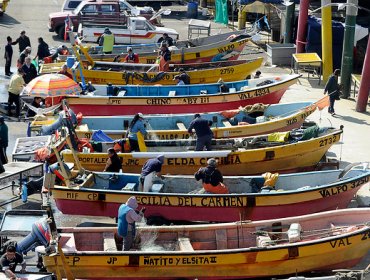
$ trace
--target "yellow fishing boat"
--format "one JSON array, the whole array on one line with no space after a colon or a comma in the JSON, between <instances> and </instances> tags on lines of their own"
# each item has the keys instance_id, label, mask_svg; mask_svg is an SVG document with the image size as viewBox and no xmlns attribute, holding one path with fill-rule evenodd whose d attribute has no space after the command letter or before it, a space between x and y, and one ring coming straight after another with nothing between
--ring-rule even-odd
<instances>
[{"instance_id":1,"label":"yellow fishing boat","mask_svg":"<svg viewBox=\"0 0 370 280\"><path fill-rule=\"evenodd\" d=\"M122 251L122 239L117 235L116 224L111 227L80 227L59 229L58 252L43 256L43 263L47 270L58 275L58 279L68 277L68 279L229 279L271 277L314 271L325 271L337 269L350 268L357 264L370 251L370 212L369 208L354 208L272 220L252 221L242 221L231 223L193 225L149 226L137 228L135 241L130 251Z\"/></svg>"},{"instance_id":2,"label":"yellow fishing boat","mask_svg":"<svg viewBox=\"0 0 370 280\"><path fill-rule=\"evenodd\" d=\"M165 161L162 168L162 172L174 175L177 174L193 174L201 167L206 165L207 159L214 157L219 160L219 167L224 175L249 175L275 171L288 173L289 172L310 170L314 169L317 164L331 146L339 141L342 130L330 128L324 129L319 129L316 127L304 130L305 137L299 136L301 140L313 136L309 140L297 141L285 140L292 133L278 134L284 138L281 143L275 141L276 134L257 137L252 137L243 141L244 146L234 151L229 150L190 152L187 147L177 147L186 150L182 152L146 152L118 153L123 160L122 167L123 172L128 173L140 173L143 165L149 159L164 153ZM103 171L107 161L108 157L106 153L78 153L77 156L83 168L93 171ZM62 153L65 162L74 162L73 152L67 150Z\"/></svg>"},{"instance_id":3,"label":"yellow fishing boat","mask_svg":"<svg viewBox=\"0 0 370 280\"><path fill-rule=\"evenodd\" d=\"M224 40L205 45L200 45L195 47L185 48L184 47L172 49L171 52L171 63L193 63L217 61L234 60L238 58L245 46L250 40L249 38L236 41ZM117 54L89 54L94 61L113 61L124 62L126 50L125 50L122 55L117 61ZM138 53L139 59L139 63L150 64L154 64L156 61L158 56L157 51L153 49L151 52L142 52ZM59 60L65 61L68 56L59 56ZM79 60L86 61L88 60L85 56L81 56Z\"/></svg>"},{"instance_id":4,"label":"yellow fishing boat","mask_svg":"<svg viewBox=\"0 0 370 280\"><path fill-rule=\"evenodd\" d=\"M176 69L181 67L185 69L190 78L191 84L215 83L221 78L225 82L245 79L257 69L262 66L263 58L259 58L251 60L239 60L220 62L203 63L201 68L198 63L193 69L191 64L182 64L178 65L174 64L170 72L161 72L149 71L154 65L146 64L135 64L108 62L95 62L92 67L82 67L82 74L86 81L90 81L94 84L113 84L117 85L132 84L147 85L149 84L154 85L158 84L167 85L176 84L174 77L180 74ZM81 82L81 75L80 71L75 71L77 80Z\"/></svg>"}]
</instances>

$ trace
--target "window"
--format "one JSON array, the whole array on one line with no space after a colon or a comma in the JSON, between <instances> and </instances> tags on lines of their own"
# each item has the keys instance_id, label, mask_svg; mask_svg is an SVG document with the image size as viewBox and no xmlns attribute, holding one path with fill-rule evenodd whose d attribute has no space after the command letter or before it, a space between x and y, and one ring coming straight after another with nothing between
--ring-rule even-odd
<instances>
[{"instance_id":1,"label":"window","mask_svg":"<svg viewBox=\"0 0 370 280\"><path fill-rule=\"evenodd\" d=\"M139 30L146 30L146 26L145 21L138 21L140 20L136 21L136 29Z\"/></svg>"}]
</instances>

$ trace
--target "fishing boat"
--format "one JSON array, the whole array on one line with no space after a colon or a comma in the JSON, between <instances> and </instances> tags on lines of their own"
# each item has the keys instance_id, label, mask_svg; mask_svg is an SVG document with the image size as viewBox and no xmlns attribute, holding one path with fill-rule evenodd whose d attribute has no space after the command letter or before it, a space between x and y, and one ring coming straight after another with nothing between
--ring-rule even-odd
<instances>
[{"instance_id":1,"label":"fishing boat","mask_svg":"<svg viewBox=\"0 0 370 280\"><path fill-rule=\"evenodd\" d=\"M90 227L60 228L59 254L43 255L43 261L47 270L63 277L87 279L238 279L292 275L303 272L332 270L339 268L350 268L357 264L370 251L370 212L369 208L351 208L288 218L258 221L240 221L232 223L193 225L177 225L154 227L137 227L137 238L131 251L121 251L121 242L117 236L115 227Z\"/></svg>"},{"instance_id":2,"label":"fishing boat","mask_svg":"<svg viewBox=\"0 0 370 280\"><path fill-rule=\"evenodd\" d=\"M242 39L240 40L224 40L205 45L200 45L193 47L170 47L171 51L171 63L195 63L216 61L233 60L238 59L242 51L250 39ZM159 45L155 44L152 49L144 51L140 50L140 47L131 47L135 53L138 53L139 63L152 64L156 62L158 55ZM117 61L116 56L122 53L127 54L127 46L125 46L121 53L103 54L92 54L88 52L91 58L95 61ZM58 56L59 60L64 61L69 57L67 56ZM119 62L124 62L125 55L118 59ZM81 56L81 61L87 61L86 56Z\"/></svg>"},{"instance_id":3,"label":"fishing boat","mask_svg":"<svg viewBox=\"0 0 370 280\"><path fill-rule=\"evenodd\" d=\"M176 84L174 77L179 74L178 69L183 68L189 76L191 84L215 83L221 78L225 82L245 79L261 66L264 58L260 57L252 60L238 60L188 64L171 64L168 72L158 72L157 64L143 64L127 63L109 62L93 61L91 65L87 66L80 62L81 71L75 71L76 80L81 81L81 74L86 81L90 81L94 84L108 84L123 85L127 84L152 85L163 84L161 85Z\"/></svg>"},{"instance_id":4,"label":"fishing boat","mask_svg":"<svg viewBox=\"0 0 370 280\"><path fill-rule=\"evenodd\" d=\"M164 173L175 175L179 174L190 175L194 174L199 168L205 165L208 159L213 157L219 159L219 167L224 175L247 175L260 174L266 172L284 172L305 171L314 169L317 164L331 146L338 142L343 129L327 128L318 129L317 125L303 130L297 134L298 137L293 140L289 140L289 136L294 137L295 133L288 132L277 134L272 134L247 138L242 142L243 148L238 148L230 147L233 149L214 151L189 151L189 147L179 147L184 150L181 152L143 152L121 153L117 154L122 158L122 168L123 172L132 173L140 173L143 165L150 158L163 154L165 159L162 169ZM103 171L108 157L105 153L93 152L95 153L79 153L75 155L82 167L91 171ZM74 162L74 153L70 150L64 150L62 154L65 162Z\"/></svg>"},{"instance_id":5,"label":"fishing boat","mask_svg":"<svg viewBox=\"0 0 370 280\"><path fill-rule=\"evenodd\" d=\"M256 104L233 110L209 113L202 114L202 118L213 121L211 128L215 139L223 138L242 137L264 134L279 131L287 131L302 126L303 122L315 111L318 103L308 102L298 102L270 105ZM191 122L194 118L194 114L160 114L158 115L146 115L144 121L148 130L148 134L147 139L154 140L164 140L188 139L191 137L187 130ZM98 133L100 129L104 134L113 139L118 139L125 138L129 124L134 116L112 116L108 117L92 116L87 116L82 118L81 124L76 128L76 132L79 138L86 138L91 139L92 135Z\"/></svg>"},{"instance_id":6,"label":"fishing boat","mask_svg":"<svg viewBox=\"0 0 370 280\"><path fill-rule=\"evenodd\" d=\"M146 208L145 216L149 225L158 222L183 221L230 222L242 219L254 220L269 219L274 219L291 216L344 208L348 205L358 190L369 182L370 176L370 167L368 163L357 163L342 170L329 170L278 175L276 182L271 184L262 176L224 176L224 183L229 190L229 194L211 194L204 191L200 182L196 181L193 176L178 175L174 176L167 175L157 179L149 192L139 191L140 179L140 174L134 174L95 172L90 174L82 180L71 181L70 186L55 185L52 190L53 197L59 210L65 214L116 217L119 206L131 196L136 196L139 205Z\"/></svg>"},{"instance_id":7,"label":"fishing boat","mask_svg":"<svg viewBox=\"0 0 370 280\"><path fill-rule=\"evenodd\" d=\"M203 112L210 112L228 110L257 103L272 104L278 103L289 86L295 84L300 76L298 75L285 75L258 79L253 79L223 84L228 88L228 92L222 92L223 83L216 83L208 85L204 84L194 85L170 86L131 86L117 87L118 96L81 95L77 96L68 96L67 100L71 109L76 112L80 112L85 116L118 116L123 114L128 115L133 115L139 112L146 114L173 114ZM199 73L203 71L195 71L194 74Z\"/></svg>"}]
</instances>

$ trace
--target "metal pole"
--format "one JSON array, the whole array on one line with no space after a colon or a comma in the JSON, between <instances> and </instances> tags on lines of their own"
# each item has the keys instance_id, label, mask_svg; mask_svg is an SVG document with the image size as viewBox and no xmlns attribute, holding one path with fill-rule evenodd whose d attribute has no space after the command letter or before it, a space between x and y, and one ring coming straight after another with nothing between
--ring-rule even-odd
<instances>
[{"instance_id":1,"label":"metal pole","mask_svg":"<svg viewBox=\"0 0 370 280\"><path fill-rule=\"evenodd\" d=\"M308 16L309 0L301 0L300 2L299 11L298 26L297 35L296 46L297 44L296 53L303 53L305 49L306 37L307 22Z\"/></svg>"},{"instance_id":2,"label":"metal pole","mask_svg":"<svg viewBox=\"0 0 370 280\"><path fill-rule=\"evenodd\" d=\"M361 112L365 112L368 101L369 94L370 90L370 39L368 39L368 43L365 57L362 72L362 76L356 106L356 111Z\"/></svg>"},{"instance_id":3,"label":"metal pole","mask_svg":"<svg viewBox=\"0 0 370 280\"><path fill-rule=\"evenodd\" d=\"M323 76L323 81L326 82L333 71L333 67L332 46L332 17L331 0L321 0L322 12L322 52L323 72L322 70Z\"/></svg>"},{"instance_id":4,"label":"metal pole","mask_svg":"<svg viewBox=\"0 0 370 280\"><path fill-rule=\"evenodd\" d=\"M284 43L286 44L288 43L292 43L292 33L294 21L295 11L295 6L294 1L293 3L287 6L286 7L285 29Z\"/></svg>"},{"instance_id":5,"label":"metal pole","mask_svg":"<svg viewBox=\"0 0 370 280\"><path fill-rule=\"evenodd\" d=\"M354 41L355 31L356 19L358 8L357 9L358 0L347 0L347 3L351 5L346 7L346 15L344 37L341 70L342 97L346 99L350 96L351 74L353 70L353 55Z\"/></svg>"}]
</instances>

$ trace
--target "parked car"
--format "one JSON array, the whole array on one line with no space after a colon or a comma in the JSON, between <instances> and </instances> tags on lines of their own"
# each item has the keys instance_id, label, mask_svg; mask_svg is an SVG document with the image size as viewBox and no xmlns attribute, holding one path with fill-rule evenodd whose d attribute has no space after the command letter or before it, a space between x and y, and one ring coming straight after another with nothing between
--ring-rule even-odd
<instances>
[{"instance_id":1,"label":"parked car","mask_svg":"<svg viewBox=\"0 0 370 280\"><path fill-rule=\"evenodd\" d=\"M119 24L124 24L127 20L127 15L140 15L150 19L154 13L153 9L149 7L140 8L134 7L124 0L110 0L106 1L100 0L86 0L84 1L80 1L80 4L73 10L51 13L49 15L49 19L48 28L50 32L56 32L60 38L64 38L65 28L65 20L69 17L72 23L73 31L77 31L79 24L84 20L97 22L103 24L105 23L110 24L114 23ZM66 0L64 5L75 5L70 1Z\"/></svg>"}]
</instances>

